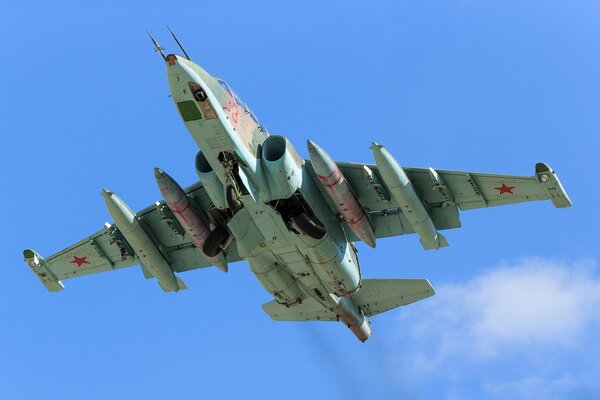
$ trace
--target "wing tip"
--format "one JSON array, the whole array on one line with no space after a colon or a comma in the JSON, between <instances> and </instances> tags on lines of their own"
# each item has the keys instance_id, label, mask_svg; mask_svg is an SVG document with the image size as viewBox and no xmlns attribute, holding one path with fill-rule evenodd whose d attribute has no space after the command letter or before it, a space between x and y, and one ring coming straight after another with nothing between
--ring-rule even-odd
<instances>
[{"instance_id":1,"label":"wing tip","mask_svg":"<svg viewBox=\"0 0 600 400\"><path fill-rule=\"evenodd\" d=\"M23 250L23 255L27 264L46 288L49 292L56 292L64 289L63 283L59 280L56 277L48 267L44 258L34 250L30 249Z\"/></svg>"},{"instance_id":2,"label":"wing tip","mask_svg":"<svg viewBox=\"0 0 600 400\"><path fill-rule=\"evenodd\" d=\"M431 295L429 297L436 295L436 292L434 288L431 284L429 280L427 279L423 279L424 283L427 287L427 290L431 291Z\"/></svg>"},{"instance_id":3,"label":"wing tip","mask_svg":"<svg viewBox=\"0 0 600 400\"><path fill-rule=\"evenodd\" d=\"M554 170L546 163L540 162L535 164L536 180L542 185L548 197L557 208L566 208L572 206L572 202Z\"/></svg>"},{"instance_id":4,"label":"wing tip","mask_svg":"<svg viewBox=\"0 0 600 400\"><path fill-rule=\"evenodd\" d=\"M23 250L23 255L25 259L25 260L32 259L36 254L36 252L34 250L30 249L27 249Z\"/></svg>"}]
</instances>

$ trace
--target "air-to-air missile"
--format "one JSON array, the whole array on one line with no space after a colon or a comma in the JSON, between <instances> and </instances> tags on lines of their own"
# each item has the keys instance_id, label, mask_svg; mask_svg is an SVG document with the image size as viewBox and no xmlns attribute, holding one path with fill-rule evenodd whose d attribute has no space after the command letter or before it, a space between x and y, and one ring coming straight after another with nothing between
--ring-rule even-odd
<instances>
[{"instance_id":1,"label":"air-to-air missile","mask_svg":"<svg viewBox=\"0 0 600 400\"><path fill-rule=\"evenodd\" d=\"M178 183L170 176L159 168L155 168L154 170L157 183L161 193L167 205L173 213L180 224L189 235L193 243L202 253L205 258L218 268L224 272L228 272L228 266L225 257L222 252L213 257L207 256L203 251L203 245L210 232L209 228L202 219L184 191Z\"/></svg>"},{"instance_id":2,"label":"air-to-air missile","mask_svg":"<svg viewBox=\"0 0 600 400\"><path fill-rule=\"evenodd\" d=\"M131 246L138 257L140 263L158 280L159 284L164 291L171 291L176 292L187 288L184 282L179 278L175 276L169 264L165 259L159 249L144 230L137 219L136 214L117 196L105 188L101 193L105 201L109 213L122 234Z\"/></svg>"},{"instance_id":3,"label":"air-to-air missile","mask_svg":"<svg viewBox=\"0 0 600 400\"><path fill-rule=\"evenodd\" d=\"M444 236L437 232L432 220L417 194L411 182L407 176L404 170L400 165L383 146L373 141L371 148L373 150L376 162L381 178L389 190L392 196L399 204L402 212L413 229L419 236L422 245L426 250L449 246Z\"/></svg>"},{"instance_id":4,"label":"air-to-air missile","mask_svg":"<svg viewBox=\"0 0 600 400\"><path fill-rule=\"evenodd\" d=\"M369 220L350 187L350 186L335 162L322 148L315 143L309 140L307 144L312 165L320 182L348 226L364 243L374 248L376 245L375 236Z\"/></svg>"}]
</instances>

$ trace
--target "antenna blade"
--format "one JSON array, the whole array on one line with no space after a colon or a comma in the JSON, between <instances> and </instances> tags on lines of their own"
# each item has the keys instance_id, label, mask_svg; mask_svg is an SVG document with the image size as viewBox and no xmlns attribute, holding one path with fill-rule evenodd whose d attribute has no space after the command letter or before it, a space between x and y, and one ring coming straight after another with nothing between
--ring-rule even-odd
<instances>
[{"instance_id":1,"label":"antenna blade","mask_svg":"<svg viewBox=\"0 0 600 400\"><path fill-rule=\"evenodd\" d=\"M152 36L148 30L147 32L148 36L149 36L153 43L155 47L154 50L155 52L159 52L162 57L165 61L167 60L162 50L164 50L163 49L156 41Z\"/></svg>"},{"instance_id":2,"label":"antenna blade","mask_svg":"<svg viewBox=\"0 0 600 400\"><path fill-rule=\"evenodd\" d=\"M173 37L177 44L180 48L184 54L187 59L191 61L191 59L179 41L175 35L172 31L168 25L167 27L169 31Z\"/></svg>"}]
</instances>

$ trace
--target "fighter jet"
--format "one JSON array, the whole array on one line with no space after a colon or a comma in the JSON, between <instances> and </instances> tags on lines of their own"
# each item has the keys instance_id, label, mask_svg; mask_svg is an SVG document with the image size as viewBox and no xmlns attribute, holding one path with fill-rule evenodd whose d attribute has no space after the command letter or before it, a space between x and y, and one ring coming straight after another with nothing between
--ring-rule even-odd
<instances>
[{"instance_id":1,"label":"fighter jet","mask_svg":"<svg viewBox=\"0 0 600 400\"><path fill-rule=\"evenodd\" d=\"M258 281L274 299L261 307L275 321L341 321L363 342L371 336L370 317L432 296L435 291L426 279L364 279L354 243L360 240L374 249L377 240L393 236L415 234L425 250L438 250L449 245L440 231L461 227L459 211L539 200L550 200L558 209L572 205L554 170L544 163L536 163L533 177L402 167L383 145L373 142L371 148L376 163L335 162L325 150L309 139L307 143L309 159L303 159L286 137L269 133L249 107L225 81L210 74L190 59L179 43L184 56L165 53L152 39L165 64L167 81L175 108L200 150L194 160L199 181L184 189L163 170L156 168L154 174L163 199L135 214L116 194L105 189L101 193L114 223L108 223L98 232L47 258L30 249L24 251L25 262L49 291L61 291L66 279L138 265L146 278L154 278L165 293L188 289L179 275L186 271L213 266L227 273L229 263L245 260Z\"/></svg>"}]
</instances>

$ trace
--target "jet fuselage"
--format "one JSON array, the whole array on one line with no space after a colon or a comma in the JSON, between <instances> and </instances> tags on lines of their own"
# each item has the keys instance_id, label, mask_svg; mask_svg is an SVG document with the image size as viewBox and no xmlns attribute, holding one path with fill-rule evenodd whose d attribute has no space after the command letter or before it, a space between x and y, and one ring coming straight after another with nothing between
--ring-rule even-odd
<instances>
[{"instance_id":1,"label":"jet fuselage","mask_svg":"<svg viewBox=\"0 0 600 400\"><path fill-rule=\"evenodd\" d=\"M360 288L361 275L354 245L348 241L338 218L330 209L304 161L285 137L269 135L250 109L223 80L215 78L190 60L172 54L167 56L166 71L172 98L185 124L201 151L196 158L196 170L214 206L208 217L214 225L226 227L235 240L239 255L247 260L253 273L262 285L279 303L290 306L311 297L339 316L362 341L367 340L371 331L367 318L352 300L352 294ZM307 222L315 229L306 231Z\"/></svg>"}]
</instances>

